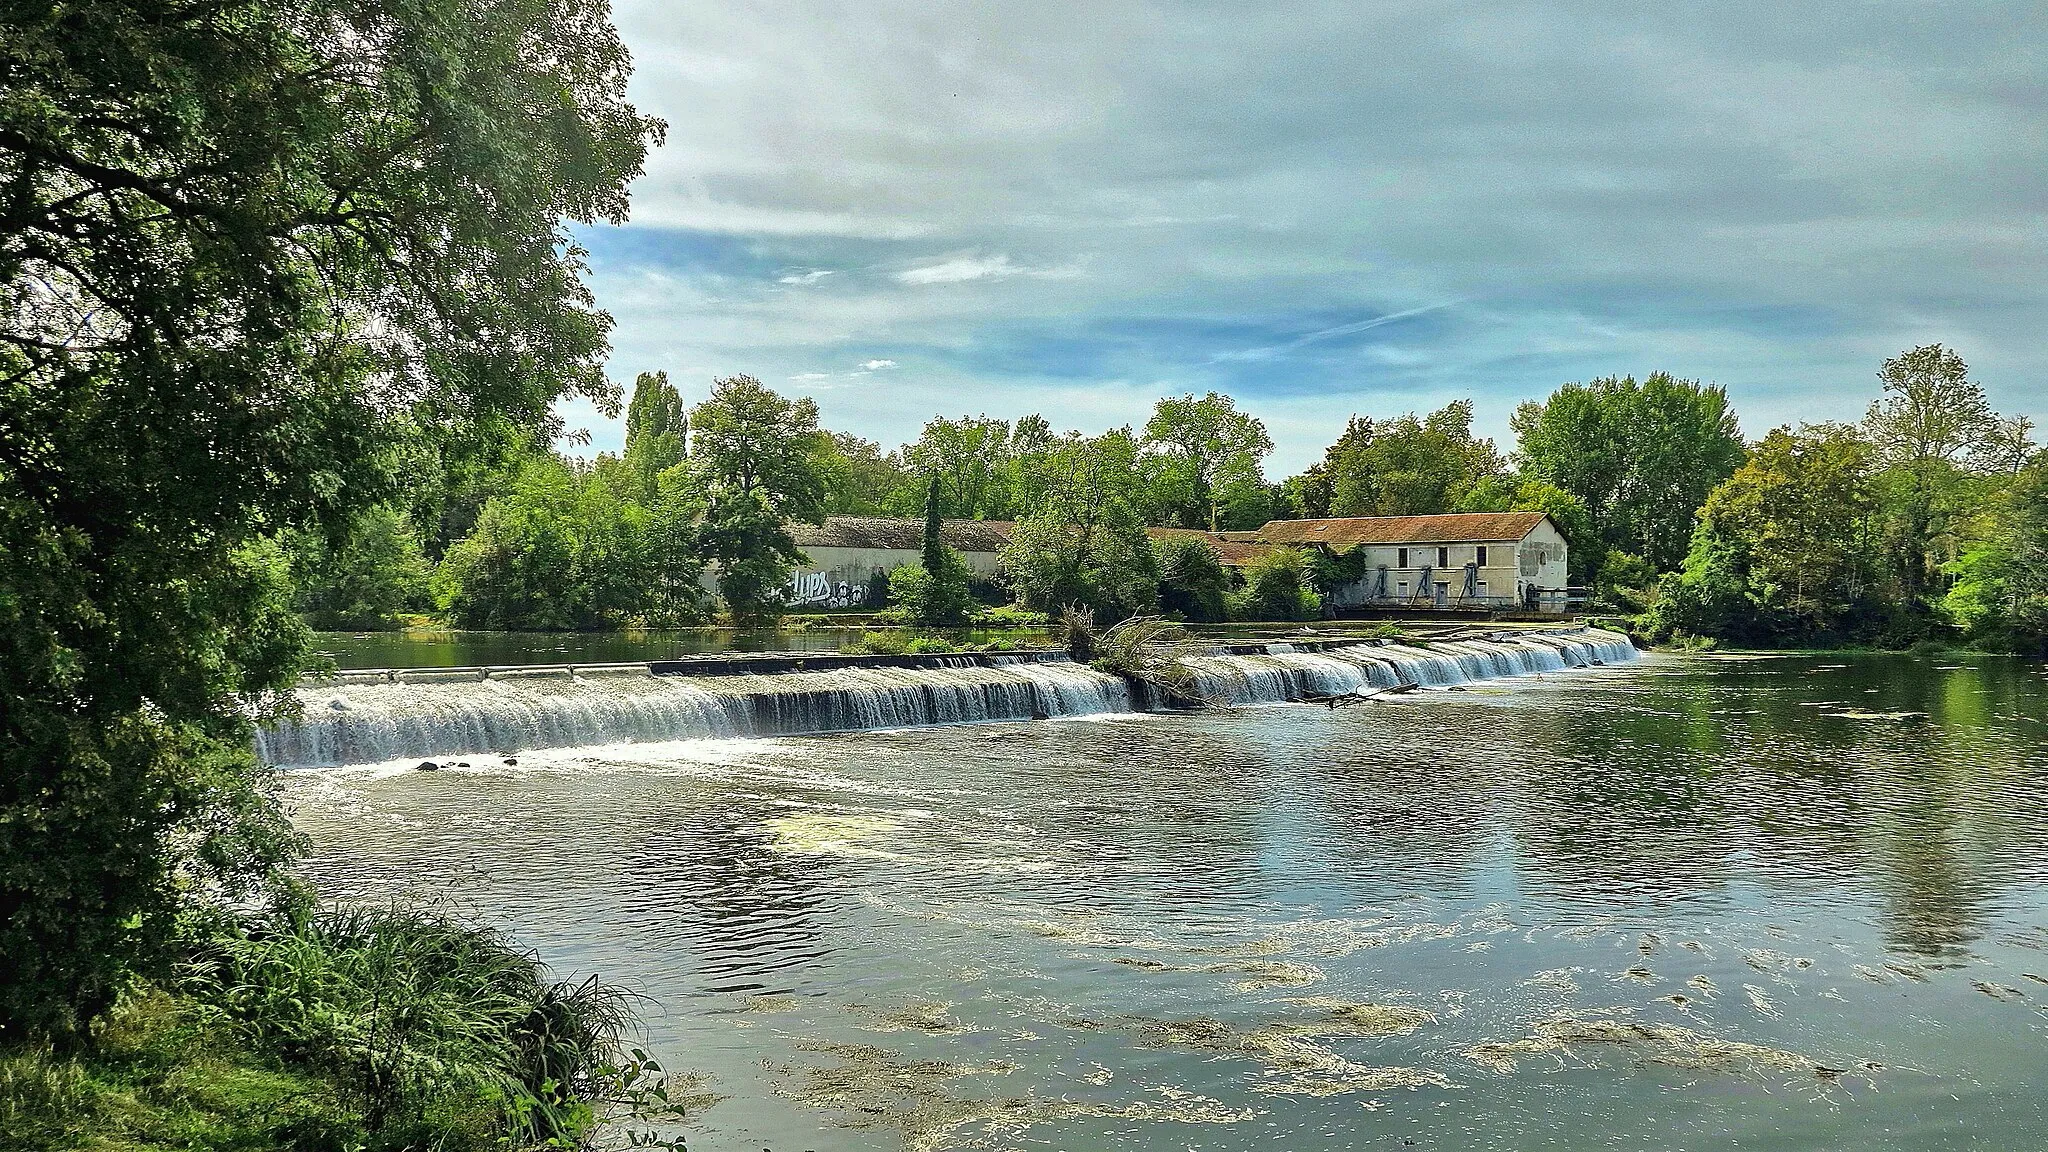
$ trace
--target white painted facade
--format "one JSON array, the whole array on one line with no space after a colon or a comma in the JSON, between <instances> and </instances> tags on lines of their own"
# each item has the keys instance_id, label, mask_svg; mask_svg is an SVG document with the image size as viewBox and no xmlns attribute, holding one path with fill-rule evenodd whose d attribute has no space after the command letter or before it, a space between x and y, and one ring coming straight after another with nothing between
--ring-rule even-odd
<instances>
[{"instance_id":1,"label":"white painted facade","mask_svg":"<svg viewBox=\"0 0 2048 1152\"><path fill-rule=\"evenodd\" d=\"M1377 607L1518 609L1533 607L1538 610L1564 612L1567 581L1566 543L1552 523L1544 518L1519 540L1361 544L1348 552L1364 552L1366 573L1362 580L1331 591L1333 608Z\"/></svg>"}]
</instances>

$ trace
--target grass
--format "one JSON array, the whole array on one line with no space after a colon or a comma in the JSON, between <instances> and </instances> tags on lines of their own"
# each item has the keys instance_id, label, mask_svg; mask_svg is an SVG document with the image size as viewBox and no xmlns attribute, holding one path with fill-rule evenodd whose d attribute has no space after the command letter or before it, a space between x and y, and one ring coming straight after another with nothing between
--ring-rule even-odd
<instances>
[{"instance_id":1,"label":"grass","mask_svg":"<svg viewBox=\"0 0 2048 1152\"><path fill-rule=\"evenodd\" d=\"M609 1114L671 1121L656 1066L619 1043L631 1020L625 995L598 982L554 982L543 965L496 933L413 908L303 910L253 920L213 922L191 934L177 975L136 989L72 1052L28 1043L0 1051L0 1152L142 1152L146 1150L394 1152L429 1148L448 1152L583 1147Z\"/></svg>"},{"instance_id":2,"label":"grass","mask_svg":"<svg viewBox=\"0 0 2048 1152\"><path fill-rule=\"evenodd\" d=\"M0 1055L0 1147L12 1151L69 1149L120 1152L166 1149L246 1150L269 1149L339 1150L364 1146L362 1118L336 1082L264 1054L200 1000L152 987L130 997L100 1026L86 1051L62 1055L45 1046L21 1047Z\"/></svg>"}]
</instances>

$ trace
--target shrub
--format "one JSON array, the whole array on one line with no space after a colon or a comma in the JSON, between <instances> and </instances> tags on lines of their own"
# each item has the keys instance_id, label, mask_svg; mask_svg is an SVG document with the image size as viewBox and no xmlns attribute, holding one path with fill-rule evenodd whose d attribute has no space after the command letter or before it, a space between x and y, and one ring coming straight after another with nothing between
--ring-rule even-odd
<instances>
[{"instance_id":1,"label":"shrub","mask_svg":"<svg viewBox=\"0 0 2048 1152\"><path fill-rule=\"evenodd\" d=\"M1306 553L1299 549L1277 548L1256 557L1245 569L1245 586L1228 597L1231 619L1257 621L1290 621L1315 619L1321 616L1321 599L1312 589L1313 567Z\"/></svg>"},{"instance_id":2,"label":"shrub","mask_svg":"<svg viewBox=\"0 0 2048 1152\"><path fill-rule=\"evenodd\" d=\"M939 571L934 573L921 564L905 564L892 571L889 576L890 597L912 622L929 625L955 625L965 623L974 604L969 588L965 561L951 547L941 546Z\"/></svg>"},{"instance_id":3,"label":"shrub","mask_svg":"<svg viewBox=\"0 0 2048 1152\"><path fill-rule=\"evenodd\" d=\"M1175 536L1156 543L1160 573L1159 596L1162 609L1187 620L1209 622L1223 621L1227 610L1225 598L1231 582L1214 547L1203 538L1191 536Z\"/></svg>"},{"instance_id":4,"label":"shrub","mask_svg":"<svg viewBox=\"0 0 2048 1152\"><path fill-rule=\"evenodd\" d=\"M537 960L493 931L407 908L299 908L245 920L216 915L187 917L181 945L187 961L166 983L135 988L94 1030L91 1042L61 1056L46 1043L0 1051L0 1148L175 1148L473 1152L583 1147L602 1118L671 1124L681 1113L666 1103L657 1066L619 1045L629 1019L625 994L597 982L557 983ZM639 1146L662 1143L646 1132L628 1135Z\"/></svg>"},{"instance_id":5,"label":"shrub","mask_svg":"<svg viewBox=\"0 0 2048 1152\"><path fill-rule=\"evenodd\" d=\"M367 1132L398 1146L493 1147L503 1138L518 1146L550 1142L573 1147L600 1119L592 1104L610 1094L618 1037L631 1019L623 993L595 982L555 983L538 960L490 929L460 925L423 911L394 907L292 912L230 928L207 937L196 950L181 986L222 1012L289 1063L330 1077L361 1103Z\"/></svg>"}]
</instances>

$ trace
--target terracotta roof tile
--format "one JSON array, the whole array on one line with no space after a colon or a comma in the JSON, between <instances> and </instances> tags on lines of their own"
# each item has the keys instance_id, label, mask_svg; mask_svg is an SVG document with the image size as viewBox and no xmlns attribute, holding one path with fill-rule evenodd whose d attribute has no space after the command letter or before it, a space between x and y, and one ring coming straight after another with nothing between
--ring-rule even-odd
<instances>
[{"instance_id":1,"label":"terracotta roof tile","mask_svg":"<svg viewBox=\"0 0 2048 1152\"><path fill-rule=\"evenodd\" d=\"M1271 521L1253 534L1257 540L1270 544L1322 544L1340 547L1368 544L1391 544L1519 541L1547 517L1541 512L1503 512L1381 517L1358 517Z\"/></svg>"},{"instance_id":2,"label":"terracotta roof tile","mask_svg":"<svg viewBox=\"0 0 2048 1152\"><path fill-rule=\"evenodd\" d=\"M821 547L914 550L922 548L924 524L923 519L907 519L833 516L820 526L797 524L791 526L792 535L800 548ZM964 552L993 552L1008 542L1014 521L947 520L942 522L942 534L948 544Z\"/></svg>"},{"instance_id":3,"label":"terracotta roof tile","mask_svg":"<svg viewBox=\"0 0 2048 1152\"><path fill-rule=\"evenodd\" d=\"M1214 548L1223 564L1230 567L1241 567L1256 557L1272 550L1275 545L1258 542L1246 533L1231 533L1213 534L1199 529L1152 527L1145 530L1156 543L1175 538L1193 537L1204 540Z\"/></svg>"}]
</instances>

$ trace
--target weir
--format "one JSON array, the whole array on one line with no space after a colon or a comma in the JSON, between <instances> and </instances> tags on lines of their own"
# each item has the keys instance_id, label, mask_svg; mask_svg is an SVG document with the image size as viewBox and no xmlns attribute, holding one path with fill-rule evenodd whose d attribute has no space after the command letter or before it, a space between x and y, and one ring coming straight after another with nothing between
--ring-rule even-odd
<instances>
[{"instance_id":1,"label":"weir","mask_svg":"<svg viewBox=\"0 0 2048 1152\"><path fill-rule=\"evenodd\" d=\"M353 671L299 688L302 713L259 730L256 751L266 762L287 767L313 767L677 739L778 736L1129 712L1151 706L1155 695L1054 651L931 656L735 655L635 664ZM1234 705L1303 701L1407 684L1435 687L1632 660L1637 656L1627 637L1600 629L1513 632L1412 646L1396 643L1329 640L1220 645L1184 659L1205 702Z\"/></svg>"}]
</instances>

